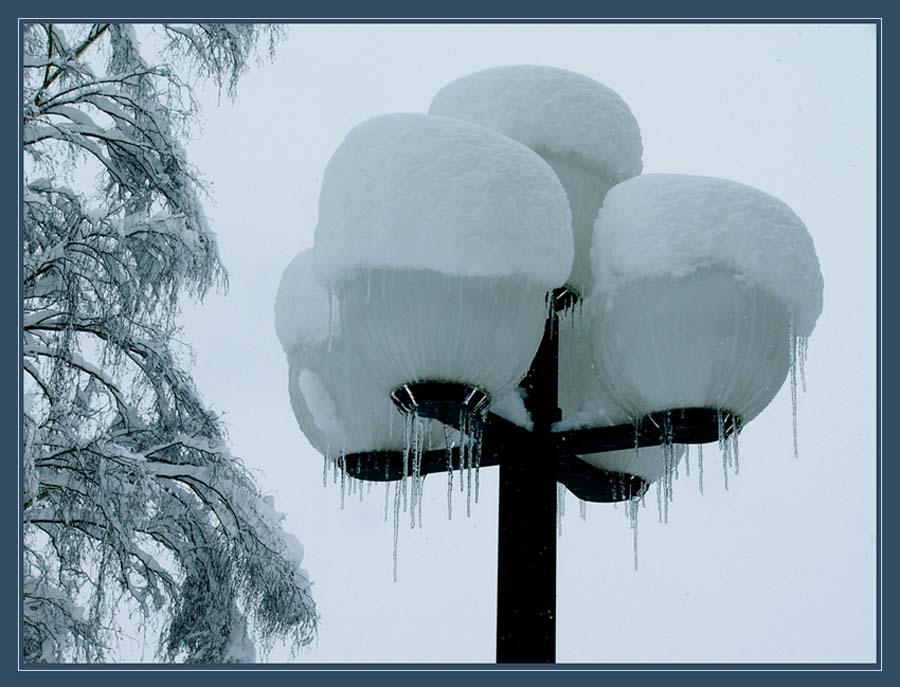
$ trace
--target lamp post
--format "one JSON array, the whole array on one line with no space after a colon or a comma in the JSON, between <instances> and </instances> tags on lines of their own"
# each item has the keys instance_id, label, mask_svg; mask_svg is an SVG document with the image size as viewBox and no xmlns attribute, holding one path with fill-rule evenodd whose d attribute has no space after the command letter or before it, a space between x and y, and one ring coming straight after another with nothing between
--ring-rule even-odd
<instances>
[{"instance_id":1,"label":"lamp post","mask_svg":"<svg viewBox=\"0 0 900 687\"><path fill-rule=\"evenodd\" d=\"M438 94L428 115L387 115L365 122L350 133L325 169L315 249L285 272L276 305L278 332L291 364L289 386L297 421L313 442L339 454L340 469L356 480L381 481L411 481L413 514L424 475L499 466L497 663L555 663L557 483L585 501L635 503L657 479L668 500L677 444L727 443L772 400L790 371L793 382L821 306L822 281L813 245L801 221L778 199L732 181L677 175L640 175L640 135L630 111L617 95L588 78L550 68L516 67L484 71L452 83ZM448 432L443 450L427 450L432 436ZM524 400L522 411L501 418L500 409ZM571 317L561 338L561 315L569 316L585 308L587 317ZM579 367L561 376L563 364Z\"/></svg>"}]
</instances>

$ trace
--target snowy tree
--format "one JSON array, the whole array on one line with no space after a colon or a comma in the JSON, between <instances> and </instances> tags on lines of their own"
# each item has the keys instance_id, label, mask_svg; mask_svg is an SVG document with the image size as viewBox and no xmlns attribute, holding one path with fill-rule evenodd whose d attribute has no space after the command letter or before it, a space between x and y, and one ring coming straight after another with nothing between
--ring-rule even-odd
<instances>
[{"instance_id":1,"label":"snowy tree","mask_svg":"<svg viewBox=\"0 0 900 687\"><path fill-rule=\"evenodd\" d=\"M227 279L199 199L204 187L180 146L198 115L189 80L209 79L230 95L261 40L273 46L279 30L255 25L163 25L141 29L159 48L151 59L139 44L134 26L119 24L68 25L34 24L24 30L23 146L25 154L22 276L24 399L23 408L24 658L27 662L107 659L124 609L140 609L139 619L162 627L158 656L169 661L210 662L255 660L250 631L265 644L285 637L302 646L314 636L317 618L299 543L282 529L281 519L241 461L230 453L220 419L205 406L186 369L189 352L178 340L176 321L180 295L200 298L212 287L225 285Z\"/></svg>"}]
</instances>

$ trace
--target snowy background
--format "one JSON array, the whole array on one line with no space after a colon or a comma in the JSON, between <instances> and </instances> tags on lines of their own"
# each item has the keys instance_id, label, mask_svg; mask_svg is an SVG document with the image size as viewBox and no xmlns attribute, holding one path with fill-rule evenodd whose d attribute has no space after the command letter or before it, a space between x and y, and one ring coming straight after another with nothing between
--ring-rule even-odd
<instances>
[{"instance_id":1,"label":"snowy background","mask_svg":"<svg viewBox=\"0 0 900 687\"><path fill-rule=\"evenodd\" d=\"M231 279L230 292L184 310L185 337L196 349L195 380L214 410L224 413L235 453L244 457L287 516L285 527L302 541L321 620L319 641L296 657L303 662L493 662L495 641L496 469L482 471L481 498L469 520L458 506L447 522L444 480L431 478L425 484L424 528L399 533L399 582L392 582L392 527L384 521L384 487L348 499L342 511L338 486L322 487L322 460L298 431L287 397L287 365L275 334L272 307L281 272L295 254L312 243L322 171L350 127L378 113L425 111L435 93L450 80L476 70L503 64L546 64L584 73L617 91L630 106L642 129L645 171L721 176L755 186L785 201L802 217L814 239L825 281L824 310L810 343L806 375L809 390L799 398L800 459L793 458L789 384L741 436L741 475L730 477L728 491L707 450L704 496L682 470L666 525L658 523L655 500L649 497L639 523L640 570L633 570L632 541L624 508L590 503L583 521L576 498L568 494L558 554L558 662L874 662L876 629L875 297L875 28L871 26L502 26L291 26L274 62L257 67L242 81L234 105L204 91L205 128L187 148L193 162L213 184L207 211ZM138 638L122 644L123 659L140 659L144 655ZM291 661L289 651L276 648L270 660Z\"/></svg>"}]
</instances>

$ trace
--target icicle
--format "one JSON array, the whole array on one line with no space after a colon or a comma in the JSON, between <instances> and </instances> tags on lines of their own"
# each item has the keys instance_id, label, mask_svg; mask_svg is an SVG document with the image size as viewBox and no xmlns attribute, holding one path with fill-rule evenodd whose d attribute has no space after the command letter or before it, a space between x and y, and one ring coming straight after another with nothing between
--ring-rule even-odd
<instances>
[{"instance_id":1,"label":"icicle","mask_svg":"<svg viewBox=\"0 0 900 687\"><path fill-rule=\"evenodd\" d=\"M586 521L587 509L587 503L583 500L579 500L579 506L580 516L582 521Z\"/></svg>"},{"instance_id":2,"label":"icicle","mask_svg":"<svg viewBox=\"0 0 900 687\"><path fill-rule=\"evenodd\" d=\"M638 521L639 507L641 500L637 498L631 498L628 503L627 513L631 530L633 534L633 544L634 570L638 571Z\"/></svg>"},{"instance_id":3,"label":"icicle","mask_svg":"<svg viewBox=\"0 0 900 687\"><path fill-rule=\"evenodd\" d=\"M409 463L410 451L412 443L412 434L413 430L412 419L412 412L405 415L405 439L403 455L402 476L401 480L402 488L403 512L406 513L408 509L408 496L407 479L409 471Z\"/></svg>"},{"instance_id":4,"label":"icicle","mask_svg":"<svg viewBox=\"0 0 900 687\"><path fill-rule=\"evenodd\" d=\"M703 445L699 443L698 448L698 473L699 491L702 496L703 494Z\"/></svg>"},{"instance_id":5,"label":"icicle","mask_svg":"<svg viewBox=\"0 0 900 687\"><path fill-rule=\"evenodd\" d=\"M795 332L795 322L793 316L790 323L789 332L790 340L789 344L790 350L790 378L792 409L793 443L794 456L795 460L799 458L798 441L798 422L797 399L797 342L798 338Z\"/></svg>"},{"instance_id":6,"label":"icicle","mask_svg":"<svg viewBox=\"0 0 900 687\"><path fill-rule=\"evenodd\" d=\"M423 508L422 504L423 500L423 496L424 480L425 476L424 475L420 477L418 489L417 488L418 498L417 504L418 506L418 523L420 530L422 527L422 512Z\"/></svg>"},{"instance_id":7,"label":"icicle","mask_svg":"<svg viewBox=\"0 0 900 687\"><path fill-rule=\"evenodd\" d=\"M725 437L725 429L724 425L723 414L721 410L717 408L717 420L718 442L718 446L720 451L724 449Z\"/></svg>"},{"instance_id":8,"label":"icicle","mask_svg":"<svg viewBox=\"0 0 900 687\"><path fill-rule=\"evenodd\" d=\"M414 479L416 482L416 502L420 517L422 508L421 504L422 498L422 490L424 478L421 472L423 459L426 448L425 446L426 438L426 428L424 422L417 417L417 450ZM421 516L418 523L421 529Z\"/></svg>"},{"instance_id":9,"label":"icicle","mask_svg":"<svg viewBox=\"0 0 900 687\"><path fill-rule=\"evenodd\" d=\"M733 432L731 437L732 447L732 453L734 469L734 474L738 476L740 467L739 458L739 436L742 428L739 418L735 416L733 419Z\"/></svg>"},{"instance_id":10,"label":"icicle","mask_svg":"<svg viewBox=\"0 0 900 687\"><path fill-rule=\"evenodd\" d=\"M799 347L797 359L798 359L799 369L802 389L805 394L807 390L805 369L808 353L808 337L798 337L798 347Z\"/></svg>"},{"instance_id":11,"label":"icicle","mask_svg":"<svg viewBox=\"0 0 900 687\"><path fill-rule=\"evenodd\" d=\"M472 478L473 480L472 461L472 438L470 435L466 445L466 489L467 511L467 517L471 517L471 508L473 489ZM471 414L468 410L464 410L465 422L465 430L467 434L471 434Z\"/></svg>"},{"instance_id":12,"label":"icicle","mask_svg":"<svg viewBox=\"0 0 900 687\"><path fill-rule=\"evenodd\" d=\"M474 435L473 451L474 455L473 459L475 472L475 502L478 503L480 487L480 470L483 430L483 424L479 418L475 418L473 431Z\"/></svg>"},{"instance_id":13,"label":"icicle","mask_svg":"<svg viewBox=\"0 0 900 687\"><path fill-rule=\"evenodd\" d=\"M557 483L556 487L557 493L557 522L558 536L562 536L563 527L562 526L563 518L565 510L565 490L562 484Z\"/></svg>"},{"instance_id":14,"label":"icicle","mask_svg":"<svg viewBox=\"0 0 900 687\"><path fill-rule=\"evenodd\" d=\"M728 474L728 465L730 457L730 443L725 443L721 451L723 469L724 483L724 487L726 491L729 489Z\"/></svg>"},{"instance_id":15,"label":"icicle","mask_svg":"<svg viewBox=\"0 0 900 687\"><path fill-rule=\"evenodd\" d=\"M662 494L661 479L655 483L657 506L658 514L658 518L659 524L663 522Z\"/></svg>"},{"instance_id":16,"label":"icicle","mask_svg":"<svg viewBox=\"0 0 900 687\"><path fill-rule=\"evenodd\" d=\"M668 523L668 509L670 498L671 467L667 448L664 444L663 449L664 472L661 480L663 505L662 520L663 523Z\"/></svg>"},{"instance_id":17,"label":"icicle","mask_svg":"<svg viewBox=\"0 0 900 687\"><path fill-rule=\"evenodd\" d=\"M448 520L452 520L452 498L453 476L453 463L452 444L450 436L450 429L444 425L444 432L446 455L447 471L448 475L447 482L447 506Z\"/></svg>"},{"instance_id":18,"label":"icicle","mask_svg":"<svg viewBox=\"0 0 900 687\"><path fill-rule=\"evenodd\" d=\"M467 442L468 437L467 436L465 424L465 413L461 411L460 418L460 433L459 462L460 477L459 484L459 490L461 494L464 490L464 485L463 472L465 468L465 461Z\"/></svg>"},{"instance_id":19,"label":"icicle","mask_svg":"<svg viewBox=\"0 0 900 687\"><path fill-rule=\"evenodd\" d=\"M395 487L393 521L393 580L397 583L398 559L399 524L400 516L401 494L401 483L397 482Z\"/></svg>"},{"instance_id":20,"label":"icicle","mask_svg":"<svg viewBox=\"0 0 900 687\"><path fill-rule=\"evenodd\" d=\"M674 435L670 411L666 413L663 422L662 434L663 442L662 448L663 456L664 470L662 480L663 502L663 522L668 523L668 505L673 499L674 448L672 441Z\"/></svg>"},{"instance_id":21,"label":"icicle","mask_svg":"<svg viewBox=\"0 0 900 687\"><path fill-rule=\"evenodd\" d=\"M685 464L686 476L690 478L690 457L691 453L690 448L690 444L684 444L685 456Z\"/></svg>"},{"instance_id":22,"label":"icicle","mask_svg":"<svg viewBox=\"0 0 900 687\"><path fill-rule=\"evenodd\" d=\"M634 423L634 448L635 452L634 457L635 464L639 464L640 456L640 449L639 445L640 439L640 428L641 420L637 418ZM657 482L657 504L661 519L661 505L659 501L660 492L659 491L659 485Z\"/></svg>"},{"instance_id":23,"label":"icicle","mask_svg":"<svg viewBox=\"0 0 900 687\"><path fill-rule=\"evenodd\" d=\"M327 487L327 478L329 465L329 461L327 453L323 455L323 468L322 481L323 487Z\"/></svg>"},{"instance_id":24,"label":"icicle","mask_svg":"<svg viewBox=\"0 0 900 687\"><path fill-rule=\"evenodd\" d=\"M410 528L415 529L415 518L419 496L419 488L420 484L419 480L422 454L422 428L417 413L410 413L412 432L412 473L410 479L411 484L410 505L409 511L410 517Z\"/></svg>"},{"instance_id":25,"label":"icicle","mask_svg":"<svg viewBox=\"0 0 900 687\"><path fill-rule=\"evenodd\" d=\"M331 353L333 345L334 333L334 303L335 295L333 286L329 286L328 291L328 306L329 310L328 317L328 343L327 352Z\"/></svg>"},{"instance_id":26,"label":"icicle","mask_svg":"<svg viewBox=\"0 0 900 687\"><path fill-rule=\"evenodd\" d=\"M384 513L384 522L386 523L388 522L389 504L390 482L386 480L385 484Z\"/></svg>"},{"instance_id":27,"label":"icicle","mask_svg":"<svg viewBox=\"0 0 900 687\"><path fill-rule=\"evenodd\" d=\"M729 458L728 443L726 439L725 421L724 414L721 409L717 409L718 446L722 460L724 484L725 489L728 490L728 468Z\"/></svg>"},{"instance_id":28,"label":"icicle","mask_svg":"<svg viewBox=\"0 0 900 687\"><path fill-rule=\"evenodd\" d=\"M672 501L673 462L672 444L667 444L663 451L666 470L665 475L663 475L663 522L669 522L669 505Z\"/></svg>"},{"instance_id":29,"label":"icicle","mask_svg":"<svg viewBox=\"0 0 900 687\"><path fill-rule=\"evenodd\" d=\"M344 510L346 487L346 473L344 467L344 456L343 452L339 457L337 462L340 469L340 486L341 510Z\"/></svg>"}]
</instances>

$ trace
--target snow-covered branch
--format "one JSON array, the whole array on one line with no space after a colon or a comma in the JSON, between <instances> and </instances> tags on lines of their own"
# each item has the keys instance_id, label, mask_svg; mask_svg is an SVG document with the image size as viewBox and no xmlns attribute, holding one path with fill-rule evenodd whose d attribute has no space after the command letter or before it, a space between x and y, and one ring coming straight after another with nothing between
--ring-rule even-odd
<instances>
[{"instance_id":1,"label":"snow-covered branch","mask_svg":"<svg viewBox=\"0 0 900 687\"><path fill-rule=\"evenodd\" d=\"M220 419L207 408L183 363L175 317L181 296L202 297L210 287L226 285L225 274L200 201L203 188L180 143L197 111L190 88L179 76L178 61L147 62L132 25L42 25L27 27L24 42L23 147L25 151L23 265L23 363L26 393L23 514L25 566L25 659L30 661L103 660L118 599L130 599L146 617L160 613L164 626L160 656L169 660L216 662L254 655L247 631L266 642L280 636L307 643L314 634L317 617L299 547L239 459L230 453ZM163 26L167 53L232 93L260 36L278 34L261 26ZM78 181L65 162L93 162L101 180L95 188Z\"/></svg>"}]
</instances>

